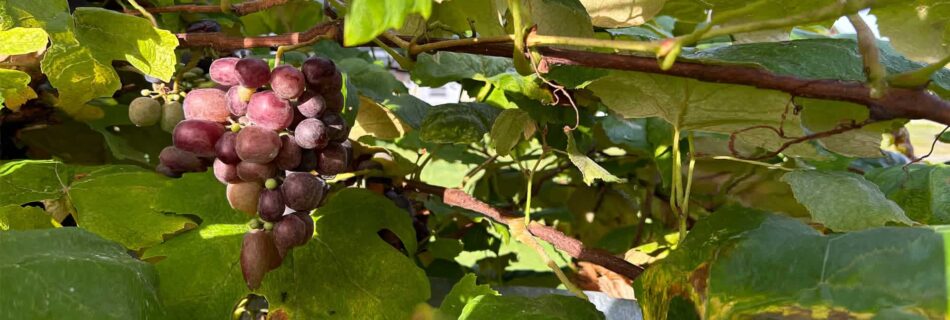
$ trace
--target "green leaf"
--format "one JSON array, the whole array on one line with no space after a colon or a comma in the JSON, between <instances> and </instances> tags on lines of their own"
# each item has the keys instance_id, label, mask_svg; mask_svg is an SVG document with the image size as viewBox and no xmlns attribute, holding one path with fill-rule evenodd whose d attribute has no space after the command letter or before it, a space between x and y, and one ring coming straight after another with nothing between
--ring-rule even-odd
<instances>
[{"instance_id":1,"label":"green leaf","mask_svg":"<svg viewBox=\"0 0 950 320\"><path fill-rule=\"evenodd\" d=\"M425 23L431 24L435 23L439 23L453 33L463 35L468 34L472 31L473 25L478 37L501 35L507 34L499 18L504 12L504 4L496 5L496 1L490 0L444 0L434 4L431 17Z\"/></svg>"},{"instance_id":2,"label":"green leaf","mask_svg":"<svg viewBox=\"0 0 950 320\"><path fill-rule=\"evenodd\" d=\"M738 207L726 207L699 221L693 228L683 243L666 258L652 265L638 280L638 297L643 307L644 319L665 319L674 299L689 299L703 319L732 319L782 317L813 318L815 310L827 310L843 318L857 318L866 315L903 313L906 318L943 318L947 311L947 229L885 227L843 234L823 235L797 219Z\"/></svg>"},{"instance_id":3,"label":"green leaf","mask_svg":"<svg viewBox=\"0 0 950 320\"><path fill-rule=\"evenodd\" d=\"M0 299L0 307L5 315L21 318L38 319L158 319L166 317L161 302L158 298L156 273L151 265L133 258L120 246L78 228L56 228L52 229L25 231L3 231L0 236L0 275L0 279L6 299Z\"/></svg>"},{"instance_id":4,"label":"green leaf","mask_svg":"<svg viewBox=\"0 0 950 320\"><path fill-rule=\"evenodd\" d=\"M270 311L283 310L295 319L314 319L334 316L347 319L367 318L394 319L407 319L416 305L426 301L430 294L429 282L423 270L418 268L412 260L390 246L377 235L377 230L388 229L400 238L410 256L414 256L416 249L415 234L409 216L386 198L364 189L344 189L330 198L328 202L317 210L315 238L304 246L295 248L280 268L268 274L264 281L264 292L270 304Z\"/></svg>"},{"instance_id":5,"label":"green leaf","mask_svg":"<svg viewBox=\"0 0 950 320\"><path fill-rule=\"evenodd\" d=\"M665 0L581 0L589 15L594 26L605 28L610 28L627 27L641 25L652 19L663 7Z\"/></svg>"},{"instance_id":6,"label":"green leaf","mask_svg":"<svg viewBox=\"0 0 950 320\"><path fill-rule=\"evenodd\" d=\"M0 69L0 103L14 111L18 111L20 106L30 99L38 98L36 92L29 86L30 80L30 76L22 71L6 69Z\"/></svg>"},{"instance_id":7,"label":"green leaf","mask_svg":"<svg viewBox=\"0 0 950 320\"><path fill-rule=\"evenodd\" d=\"M599 123L603 130L606 136L610 142L624 147L628 150L649 150L650 143L647 137L647 119L624 119L614 115L609 115L601 119Z\"/></svg>"},{"instance_id":8,"label":"green leaf","mask_svg":"<svg viewBox=\"0 0 950 320\"><path fill-rule=\"evenodd\" d=\"M512 148L520 141L523 135L527 140L531 137L536 129L536 126L528 113L519 109L506 109L501 112L493 124L490 135L492 141L496 151L501 156L507 156Z\"/></svg>"},{"instance_id":9,"label":"green leaf","mask_svg":"<svg viewBox=\"0 0 950 320\"><path fill-rule=\"evenodd\" d=\"M488 133L492 124L499 113L498 109L485 104L475 103L461 103L459 104L445 104L432 107L423 120L420 131L420 137L422 141L432 143L466 144L481 141L484 134Z\"/></svg>"},{"instance_id":10,"label":"green leaf","mask_svg":"<svg viewBox=\"0 0 950 320\"><path fill-rule=\"evenodd\" d=\"M365 43L370 41L387 30L402 27L408 15L416 13L427 19L432 11L432 0L395 0L387 1L365 0L355 0L348 3L349 10L346 14L344 25L344 46L353 46Z\"/></svg>"},{"instance_id":11,"label":"green leaf","mask_svg":"<svg viewBox=\"0 0 950 320\"><path fill-rule=\"evenodd\" d=\"M587 156L585 153L580 152L577 148L575 140L572 133L569 131L565 131L567 138L567 152L571 162L576 166L582 175L585 184L590 185L596 180L599 179L605 182L617 182L621 180L609 172Z\"/></svg>"},{"instance_id":12,"label":"green leaf","mask_svg":"<svg viewBox=\"0 0 950 320\"><path fill-rule=\"evenodd\" d=\"M284 4L253 13L240 17L243 33L249 36L253 36L272 33L279 34L304 31L323 20L323 7L319 2L304 0L292 0Z\"/></svg>"},{"instance_id":13,"label":"green leaf","mask_svg":"<svg viewBox=\"0 0 950 320\"><path fill-rule=\"evenodd\" d=\"M807 208L815 221L821 223L830 229L840 232L862 230L874 227L884 226L887 222L895 222L910 225L914 224L897 204L887 199L878 187L861 176L850 172L826 172L811 170L799 170L785 174L781 179L791 186L796 199Z\"/></svg>"},{"instance_id":14,"label":"green leaf","mask_svg":"<svg viewBox=\"0 0 950 320\"><path fill-rule=\"evenodd\" d=\"M368 98L360 96L360 107L353 127L349 135L356 138L368 135L376 138L389 140L401 137L409 130L391 110Z\"/></svg>"},{"instance_id":15,"label":"green leaf","mask_svg":"<svg viewBox=\"0 0 950 320\"><path fill-rule=\"evenodd\" d=\"M124 14L110 10L95 8L79 8L74 12L75 36L83 46L90 49L98 61L105 63L116 60L128 61L132 66L146 74L162 80L170 80L175 71L176 58L174 50L178 45L178 41L174 34L166 30L156 29L145 19Z\"/></svg>"},{"instance_id":16,"label":"green leaf","mask_svg":"<svg viewBox=\"0 0 950 320\"><path fill-rule=\"evenodd\" d=\"M39 207L31 206L22 207L18 205L6 205L0 207L0 231L15 230L42 229L53 227L51 217Z\"/></svg>"},{"instance_id":17,"label":"green leaf","mask_svg":"<svg viewBox=\"0 0 950 320\"><path fill-rule=\"evenodd\" d=\"M438 87L450 82L466 79L474 79L483 81L487 78L500 74L513 71L511 59L463 53L441 51L434 54L423 53L418 56L416 63L410 74L414 82L420 85L434 87Z\"/></svg>"},{"instance_id":18,"label":"green leaf","mask_svg":"<svg viewBox=\"0 0 950 320\"><path fill-rule=\"evenodd\" d=\"M796 99L796 103L803 108L801 115L802 125L811 132L818 132L832 130L839 126L866 121L869 117L868 107L852 103L826 100L808 99ZM900 126L906 121L896 121L872 124L860 129L850 131L824 138L818 139L823 146L829 150L848 157L865 158L877 158L881 156L881 147L882 134L889 131L895 125Z\"/></svg>"},{"instance_id":19,"label":"green leaf","mask_svg":"<svg viewBox=\"0 0 950 320\"><path fill-rule=\"evenodd\" d=\"M39 28L24 28L19 27L6 30L0 30L0 43L5 44L0 50L0 55L17 55L35 52L46 48L48 36L44 30Z\"/></svg>"},{"instance_id":20,"label":"green leaf","mask_svg":"<svg viewBox=\"0 0 950 320\"><path fill-rule=\"evenodd\" d=\"M360 58L347 58L342 60L336 61L338 69L346 73L348 81L357 87L360 94L367 96L377 101L381 101L395 94L403 94L408 93L407 88L388 71L381 66L366 61Z\"/></svg>"},{"instance_id":21,"label":"green leaf","mask_svg":"<svg viewBox=\"0 0 950 320\"><path fill-rule=\"evenodd\" d=\"M877 21L882 36L888 37L896 49L913 59L932 63L950 55L950 3L944 0L922 0L920 1L898 1L889 6L872 10L872 14L877 17Z\"/></svg>"},{"instance_id":22,"label":"green leaf","mask_svg":"<svg viewBox=\"0 0 950 320\"><path fill-rule=\"evenodd\" d=\"M706 11L711 9L714 13L713 18L726 12L738 9L745 9L746 13L730 20L730 22L747 22L780 18L812 11L833 4L833 0L810 0L788 1L773 0L757 1L715 0L696 1L692 0L668 0L658 15L669 15L680 21L694 24L704 22L707 17Z\"/></svg>"},{"instance_id":23,"label":"green leaf","mask_svg":"<svg viewBox=\"0 0 950 320\"><path fill-rule=\"evenodd\" d=\"M594 35L591 19L586 10L579 0L527 0L527 7L530 8L531 22L537 25L537 33L543 35L586 37L593 37Z\"/></svg>"},{"instance_id":24,"label":"green leaf","mask_svg":"<svg viewBox=\"0 0 950 320\"><path fill-rule=\"evenodd\" d=\"M783 122L783 113L790 109L790 96L782 92L758 89L751 87L703 82L696 80L661 75L616 71L605 77L597 79L587 87L600 97L605 105L625 118L661 117L680 130L698 131L730 134L749 127L766 125L776 128L783 127L787 136L804 136L797 117L789 114ZM745 131L735 136L739 145L751 146L772 150L779 148L786 140L780 137L772 130L763 128ZM794 156L817 157L815 148L807 144L795 144L783 152Z\"/></svg>"},{"instance_id":25,"label":"green leaf","mask_svg":"<svg viewBox=\"0 0 950 320\"><path fill-rule=\"evenodd\" d=\"M604 315L595 308L593 304L573 296L545 295L534 298L515 296L482 295L468 301L458 320L490 320L508 318L516 314L519 319L553 320L562 319L566 320L595 319L604 319Z\"/></svg>"},{"instance_id":26,"label":"green leaf","mask_svg":"<svg viewBox=\"0 0 950 320\"><path fill-rule=\"evenodd\" d=\"M445 296L439 309L442 312L455 318L460 316L464 308L469 302L478 297L484 295L499 295L497 291L493 290L489 285L476 285L476 274L468 273L453 286L449 293Z\"/></svg>"},{"instance_id":27,"label":"green leaf","mask_svg":"<svg viewBox=\"0 0 950 320\"><path fill-rule=\"evenodd\" d=\"M950 224L950 185L946 184L950 176L950 169L945 165L933 165L913 164L906 167L898 166L873 170L866 173L865 177L870 181L878 185L887 198L897 203L906 213L909 218L915 221L926 224Z\"/></svg>"},{"instance_id":28,"label":"green leaf","mask_svg":"<svg viewBox=\"0 0 950 320\"><path fill-rule=\"evenodd\" d=\"M249 230L245 224L208 224L202 225L199 229L191 230L145 251L141 259L153 261L160 279L158 291L171 319L221 319L230 317L235 305L248 293L239 262L244 233Z\"/></svg>"},{"instance_id":29,"label":"green leaf","mask_svg":"<svg viewBox=\"0 0 950 320\"><path fill-rule=\"evenodd\" d=\"M414 129L420 129L424 118L432 106L428 103L412 95L404 94L390 97L381 102L381 104L391 111L404 123Z\"/></svg>"}]
</instances>

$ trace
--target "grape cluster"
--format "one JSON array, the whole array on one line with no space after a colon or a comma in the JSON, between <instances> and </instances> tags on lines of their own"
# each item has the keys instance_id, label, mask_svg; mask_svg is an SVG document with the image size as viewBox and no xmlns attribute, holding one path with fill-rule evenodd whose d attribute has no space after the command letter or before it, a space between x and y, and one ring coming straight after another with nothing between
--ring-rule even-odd
<instances>
[{"instance_id":1,"label":"grape cluster","mask_svg":"<svg viewBox=\"0 0 950 320\"><path fill-rule=\"evenodd\" d=\"M131 122L138 127L152 126L158 124L160 125L162 129L168 132L173 132L174 127L184 119L183 107L181 103L167 99L164 104L160 103L157 99L150 97L138 97L129 104L129 117Z\"/></svg>"},{"instance_id":2,"label":"grape cluster","mask_svg":"<svg viewBox=\"0 0 950 320\"><path fill-rule=\"evenodd\" d=\"M157 170L170 176L179 176L185 172L205 171L211 165L216 178L226 185L227 199L232 208L257 217L250 222L251 230L245 236L241 253L241 265L248 287L253 289L259 286L266 272L278 266L292 247L303 245L312 237L314 224L309 212L321 205L328 187L324 177L347 171L353 155L351 142L347 140L349 128L341 115L343 109L342 76L332 61L317 57L306 60L300 70L290 65L281 65L271 69L264 60L251 58L229 58L216 59L210 64L209 76L219 87L195 89L189 92L183 102L184 119L173 129L173 145L162 150Z\"/></svg>"}]
</instances>

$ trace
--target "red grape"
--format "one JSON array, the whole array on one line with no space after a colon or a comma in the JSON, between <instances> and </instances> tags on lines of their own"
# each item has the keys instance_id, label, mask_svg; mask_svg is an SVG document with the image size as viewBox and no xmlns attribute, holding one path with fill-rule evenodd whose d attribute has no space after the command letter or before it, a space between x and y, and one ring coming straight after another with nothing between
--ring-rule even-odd
<instances>
[{"instance_id":1,"label":"red grape","mask_svg":"<svg viewBox=\"0 0 950 320\"><path fill-rule=\"evenodd\" d=\"M319 152L318 168L317 171L322 175L335 175L346 171L349 165L349 161L351 156L351 148L348 140L341 143L329 143L324 149Z\"/></svg>"},{"instance_id":2,"label":"red grape","mask_svg":"<svg viewBox=\"0 0 950 320\"><path fill-rule=\"evenodd\" d=\"M215 82L222 85L229 86L237 85L239 84L237 71L235 69L235 64L241 59L232 57L228 57L226 58L221 58L213 61L209 68L210 78Z\"/></svg>"},{"instance_id":3,"label":"red grape","mask_svg":"<svg viewBox=\"0 0 950 320\"><path fill-rule=\"evenodd\" d=\"M172 171L179 172L199 172L205 170L205 167L201 160L193 153L182 150L173 146L167 146L159 153L159 159L160 163Z\"/></svg>"},{"instance_id":4,"label":"red grape","mask_svg":"<svg viewBox=\"0 0 950 320\"><path fill-rule=\"evenodd\" d=\"M290 65L282 65L272 69L270 81L270 86L277 96L283 99L295 99L301 95L305 87L304 75L297 69Z\"/></svg>"},{"instance_id":5,"label":"red grape","mask_svg":"<svg viewBox=\"0 0 950 320\"><path fill-rule=\"evenodd\" d=\"M263 182L267 179L276 176L277 172L276 164L270 163L263 164L251 162L243 161L237 165L237 173L239 178L244 181Z\"/></svg>"},{"instance_id":6,"label":"red grape","mask_svg":"<svg viewBox=\"0 0 950 320\"><path fill-rule=\"evenodd\" d=\"M331 60L321 57L311 57L302 64L301 68L308 85L313 88L319 88L323 79L333 75L336 71L337 73L335 64Z\"/></svg>"},{"instance_id":7,"label":"red grape","mask_svg":"<svg viewBox=\"0 0 950 320\"><path fill-rule=\"evenodd\" d=\"M322 95L326 103L326 108L325 113L340 113L344 108L344 98L343 94L339 91L333 92L327 92Z\"/></svg>"},{"instance_id":8,"label":"red grape","mask_svg":"<svg viewBox=\"0 0 950 320\"><path fill-rule=\"evenodd\" d=\"M253 290L259 287L264 277L268 271L276 268L281 264L282 260L271 234L259 229L254 229L245 234L242 244L240 259L241 268L244 279L249 289Z\"/></svg>"},{"instance_id":9,"label":"red grape","mask_svg":"<svg viewBox=\"0 0 950 320\"><path fill-rule=\"evenodd\" d=\"M215 146L218 140L225 132L224 127L219 123L203 120L184 120L175 127L173 134L173 143L177 148L194 153L199 157L206 156L214 156L215 152Z\"/></svg>"},{"instance_id":10,"label":"red grape","mask_svg":"<svg viewBox=\"0 0 950 320\"><path fill-rule=\"evenodd\" d=\"M285 129L292 123L294 115L293 109L286 100L281 99L271 91L263 91L252 95L247 107L247 117L254 123L267 129L278 131Z\"/></svg>"},{"instance_id":11,"label":"red grape","mask_svg":"<svg viewBox=\"0 0 950 320\"><path fill-rule=\"evenodd\" d=\"M263 188L262 184L259 182L241 182L228 184L226 190L226 196L231 207L237 210L252 216L255 214L258 206L259 195Z\"/></svg>"},{"instance_id":12,"label":"red grape","mask_svg":"<svg viewBox=\"0 0 950 320\"><path fill-rule=\"evenodd\" d=\"M226 93L221 90L213 88L207 88L205 89L196 89L191 91L186 95L183 106L185 119L196 120L206 120L216 122L226 122L231 114L228 110Z\"/></svg>"},{"instance_id":13,"label":"red grape","mask_svg":"<svg viewBox=\"0 0 950 320\"><path fill-rule=\"evenodd\" d=\"M324 195L326 184L324 180L308 173L296 172L288 173L280 187L286 206L294 210L303 211L308 211L316 208L320 203Z\"/></svg>"},{"instance_id":14,"label":"red grape","mask_svg":"<svg viewBox=\"0 0 950 320\"><path fill-rule=\"evenodd\" d=\"M319 88L318 88L321 93L327 93L340 92L342 88L342 76L339 72L335 72L329 76L322 79L319 84Z\"/></svg>"},{"instance_id":15,"label":"red grape","mask_svg":"<svg viewBox=\"0 0 950 320\"><path fill-rule=\"evenodd\" d=\"M281 140L278 134L271 130L255 125L242 128L237 134L235 140L234 148L240 159L246 162L263 163L271 162L277 155L281 146Z\"/></svg>"},{"instance_id":16,"label":"red grape","mask_svg":"<svg viewBox=\"0 0 950 320\"><path fill-rule=\"evenodd\" d=\"M314 219L310 216L309 212L298 211L298 212L291 213L301 219L304 223L306 227L304 234L306 235L305 240L300 244L304 244L312 238L314 231Z\"/></svg>"},{"instance_id":17,"label":"red grape","mask_svg":"<svg viewBox=\"0 0 950 320\"><path fill-rule=\"evenodd\" d=\"M317 119L305 119L298 124L294 131L295 142L301 147L307 149L321 149L325 147L330 140L327 133L327 129L323 122Z\"/></svg>"},{"instance_id":18,"label":"red grape","mask_svg":"<svg viewBox=\"0 0 950 320\"><path fill-rule=\"evenodd\" d=\"M282 217L276 224L273 230L274 242L281 257L284 257L290 248L301 245L307 242L308 236L306 233L307 227L304 221L296 215L291 214Z\"/></svg>"},{"instance_id":19,"label":"red grape","mask_svg":"<svg viewBox=\"0 0 950 320\"><path fill-rule=\"evenodd\" d=\"M241 159L235 149L235 143L237 134L230 131L226 131L217 142L215 146L215 156L224 163L235 165L241 161Z\"/></svg>"},{"instance_id":20,"label":"red grape","mask_svg":"<svg viewBox=\"0 0 950 320\"><path fill-rule=\"evenodd\" d=\"M232 115L240 117L245 115L247 110L247 106L248 102L243 100L240 96L241 86L234 86L229 88L226 94L227 102L227 109Z\"/></svg>"},{"instance_id":21,"label":"red grape","mask_svg":"<svg viewBox=\"0 0 950 320\"><path fill-rule=\"evenodd\" d=\"M266 85L270 79L270 68L265 60L254 58L242 58L234 66L238 76L238 80L242 86L249 88L257 88Z\"/></svg>"},{"instance_id":22,"label":"red grape","mask_svg":"<svg viewBox=\"0 0 950 320\"><path fill-rule=\"evenodd\" d=\"M264 221L275 222L280 221L285 209L285 204L281 192L278 190L269 190L265 189L260 194L260 198L258 204L258 214Z\"/></svg>"},{"instance_id":23,"label":"red grape","mask_svg":"<svg viewBox=\"0 0 950 320\"><path fill-rule=\"evenodd\" d=\"M220 159L216 159L213 164L213 172L216 178L221 182L225 184L242 182L242 180L238 177L237 173L237 169L235 165L224 163Z\"/></svg>"},{"instance_id":24,"label":"red grape","mask_svg":"<svg viewBox=\"0 0 950 320\"><path fill-rule=\"evenodd\" d=\"M326 103L323 97L319 94L309 90L304 92L297 101L296 109L304 116L312 118L319 117L323 113L326 108Z\"/></svg>"},{"instance_id":25,"label":"red grape","mask_svg":"<svg viewBox=\"0 0 950 320\"><path fill-rule=\"evenodd\" d=\"M280 136L281 142L281 147L274 161L279 169L284 170L291 170L299 166L301 161L301 148L296 143L293 136L288 135Z\"/></svg>"}]
</instances>

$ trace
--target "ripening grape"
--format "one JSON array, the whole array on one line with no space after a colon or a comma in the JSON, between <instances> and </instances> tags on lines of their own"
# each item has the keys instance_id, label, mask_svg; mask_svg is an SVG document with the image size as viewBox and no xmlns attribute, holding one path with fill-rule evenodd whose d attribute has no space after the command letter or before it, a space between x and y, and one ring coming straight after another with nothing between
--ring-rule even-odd
<instances>
[{"instance_id":1,"label":"ripening grape","mask_svg":"<svg viewBox=\"0 0 950 320\"><path fill-rule=\"evenodd\" d=\"M243 161L237 165L237 173L239 178L244 181L263 182L268 179L276 176L277 172L276 164L270 163L263 164Z\"/></svg>"},{"instance_id":2,"label":"ripening grape","mask_svg":"<svg viewBox=\"0 0 950 320\"><path fill-rule=\"evenodd\" d=\"M295 142L301 147L307 149L321 149L325 147L330 140L327 131L327 129L323 122L317 119L305 119L298 124L294 131Z\"/></svg>"},{"instance_id":3,"label":"ripening grape","mask_svg":"<svg viewBox=\"0 0 950 320\"><path fill-rule=\"evenodd\" d=\"M295 168L290 171L303 172L310 172L316 170L318 165L318 157L317 151L310 149L301 149L301 155L300 164Z\"/></svg>"},{"instance_id":4,"label":"ripening grape","mask_svg":"<svg viewBox=\"0 0 950 320\"><path fill-rule=\"evenodd\" d=\"M163 130L170 133L173 132L175 126L180 122L184 120L184 113L182 104L176 101L166 102L162 107L162 116L160 121L160 125Z\"/></svg>"},{"instance_id":5,"label":"ripening grape","mask_svg":"<svg viewBox=\"0 0 950 320\"><path fill-rule=\"evenodd\" d=\"M234 146L236 152L240 159L246 162L263 163L271 162L277 155L281 146L281 140L278 134L271 130L256 125L252 125L242 129L237 133Z\"/></svg>"},{"instance_id":6,"label":"ripening grape","mask_svg":"<svg viewBox=\"0 0 950 320\"><path fill-rule=\"evenodd\" d=\"M306 235L305 240L301 245L305 244L308 241L312 238L314 231L314 219L310 216L309 212L298 211L293 213L291 213L303 221L306 228L304 234Z\"/></svg>"},{"instance_id":7,"label":"ripening grape","mask_svg":"<svg viewBox=\"0 0 950 320\"><path fill-rule=\"evenodd\" d=\"M285 129L292 123L294 115L293 109L287 101L279 98L271 91L263 91L252 95L247 107L247 117L254 123L262 127L275 131L280 131Z\"/></svg>"},{"instance_id":8,"label":"ripening grape","mask_svg":"<svg viewBox=\"0 0 950 320\"><path fill-rule=\"evenodd\" d=\"M236 183L240 183L242 181L237 174L237 170L236 165L226 163L221 161L221 159L215 159L212 167L215 177L221 182L225 184Z\"/></svg>"},{"instance_id":9,"label":"ripening grape","mask_svg":"<svg viewBox=\"0 0 950 320\"><path fill-rule=\"evenodd\" d=\"M302 114L301 113L297 108L293 108L294 116L292 121L288 128L294 128L301 122L306 119L308 118Z\"/></svg>"},{"instance_id":10,"label":"ripening grape","mask_svg":"<svg viewBox=\"0 0 950 320\"><path fill-rule=\"evenodd\" d=\"M318 167L317 170L321 175L335 175L346 171L349 165L349 161L351 156L351 149L349 141L345 141L342 143L330 143L323 149L319 153Z\"/></svg>"},{"instance_id":11,"label":"ripening grape","mask_svg":"<svg viewBox=\"0 0 950 320\"><path fill-rule=\"evenodd\" d=\"M298 146L294 140L294 137L289 135L280 136L281 142L281 147L274 161L279 169L284 170L292 170L300 165L302 149Z\"/></svg>"},{"instance_id":12,"label":"ripening grape","mask_svg":"<svg viewBox=\"0 0 950 320\"><path fill-rule=\"evenodd\" d=\"M219 84L227 86L234 86L239 84L239 77L235 67L236 63L241 59L233 57L227 57L214 60L209 67L209 72L211 80Z\"/></svg>"},{"instance_id":13,"label":"ripening grape","mask_svg":"<svg viewBox=\"0 0 950 320\"><path fill-rule=\"evenodd\" d=\"M323 80L324 79L331 76L337 72L335 64L331 60L320 57L312 57L305 61L301 67L303 73L305 77L308 86L315 89L320 87Z\"/></svg>"},{"instance_id":14,"label":"ripening grape","mask_svg":"<svg viewBox=\"0 0 950 320\"><path fill-rule=\"evenodd\" d=\"M258 213L262 220L273 222L279 222L285 210L285 204L281 192L278 190L269 190L265 189L260 193L260 197L258 205Z\"/></svg>"},{"instance_id":15,"label":"ripening grape","mask_svg":"<svg viewBox=\"0 0 950 320\"><path fill-rule=\"evenodd\" d=\"M326 108L326 103L323 97L319 94L309 90L304 92L297 101L296 108L303 116L313 118L319 117L323 113Z\"/></svg>"},{"instance_id":16,"label":"ripening grape","mask_svg":"<svg viewBox=\"0 0 950 320\"><path fill-rule=\"evenodd\" d=\"M304 221L296 215L291 214L282 217L275 225L273 230L274 242L280 256L284 257L289 250L293 247L301 245L308 240L308 236L306 233L307 227Z\"/></svg>"},{"instance_id":17,"label":"ripening grape","mask_svg":"<svg viewBox=\"0 0 950 320\"><path fill-rule=\"evenodd\" d=\"M340 72L335 72L329 76L322 79L319 86L318 91L322 93L330 93L337 92L341 91L342 87L342 76Z\"/></svg>"},{"instance_id":18,"label":"ripening grape","mask_svg":"<svg viewBox=\"0 0 950 320\"><path fill-rule=\"evenodd\" d=\"M239 117L245 115L247 110L247 101L244 101L241 97L241 92L243 87L239 86L234 86L229 88L226 94L227 102L227 108L230 114Z\"/></svg>"},{"instance_id":19,"label":"ripening grape","mask_svg":"<svg viewBox=\"0 0 950 320\"><path fill-rule=\"evenodd\" d=\"M131 122L138 127L155 125L162 118L162 108L158 101L148 97L138 97L129 104L129 110L128 112Z\"/></svg>"},{"instance_id":20,"label":"ripening grape","mask_svg":"<svg viewBox=\"0 0 950 320\"><path fill-rule=\"evenodd\" d=\"M220 137L224 134L224 127L219 123L203 120L185 120L177 124L173 132L173 143L177 148L194 153L200 157L207 157L214 156L215 152L215 146Z\"/></svg>"},{"instance_id":21,"label":"ripening grape","mask_svg":"<svg viewBox=\"0 0 950 320\"><path fill-rule=\"evenodd\" d=\"M290 65L282 65L274 68L271 73L270 84L271 89L280 98L289 100L299 97L303 92L305 88L305 84L304 75L297 69Z\"/></svg>"},{"instance_id":22,"label":"ripening grape","mask_svg":"<svg viewBox=\"0 0 950 320\"><path fill-rule=\"evenodd\" d=\"M240 259L241 268L244 279L249 289L253 290L259 287L266 273L271 270L277 268L281 264L282 260L271 234L263 230L258 229L254 229L245 234L242 244Z\"/></svg>"},{"instance_id":23,"label":"ripening grape","mask_svg":"<svg viewBox=\"0 0 950 320\"><path fill-rule=\"evenodd\" d=\"M340 115L333 113L329 113L323 116L321 120L326 127L326 131L331 141L336 142L341 142L346 139L349 133L349 129L344 119Z\"/></svg>"},{"instance_id":24,"label":"ripening grape","mask_svg":"<svg viewBox=\"0 0 950 320\"><path fill-rule=\"evenodd\" d=\"M327 92L322 95L326 104L326 113L340 113L344 108L344 98L343 94L339 91L333 92Z\"/></svg>"},{"instance_id":25,"label":"ripening grape","mask_svg":"<svg viewBox=\"0 0 950 320\"><path fill-rule=\"evenodd\" d=\"M270 79L270 67L265 60L254 58L242 58L234 65L238 75L238 80L242 86L250 88L257 88L266 85Z\"/></svg>"},{"instance_id":26,"label":"ripening grape","mask_svg":"<svg viewBox=\"0 0 950 320\"><path fill-rule=\"evenodd\" d=\"M205 166L199 158L193 153L182 150L173 146L170 146L163 148L159 155L159 162L170 170L181 173L184 172L199 172L204 170Z\"/></svg>"},{"instance_id":27,"label":"ripening grape","mask_svg":"<svg viewBox=\"0 0 950 320\"><path fill-rule=\"evenodd\" d=\"M224 163L235 165L242 161L235 149L237 133L226 131L219 139L215 146L215 156Z\"/></svg>"},{"instance_id":28,"label":"ripening grape","mask_svg":"<svg viewBox=\"0 0 950 320\"><path fill-rule=\"evenodd\" d=\"M226 194L229 204L232 208L245 213L251 216L254 216L258 207L259 195L263 188L262 184L259 182L241 182L228 184L226 188Z\"/></svg>"},{"instance_id":29,"label":"ripening grape","mask_svg":"<svg viewBox=\"0 0 950 320\"><path fill-rule=\"evenodd\" d=\"M207 88L205 89L196 89L189 92L185 97L183 107L185 119L196 120L205 120L217 122L226 122L230 115L227 105L227 97L225 91L214 88Z\"/></svg>"},{"instance_id":30,"label":"ripening grape","mask_svg":"<svg viewBox=\"0 0 950 320\"><path fill-rule=\"evenodd\" d=\"M286 206L294 210L301 211L308 211L314 209L319 205L323 198L325 191L326 184L324 180L308 173L297 172L288 173L280 187Z\"/></svg>"}]
</instances>

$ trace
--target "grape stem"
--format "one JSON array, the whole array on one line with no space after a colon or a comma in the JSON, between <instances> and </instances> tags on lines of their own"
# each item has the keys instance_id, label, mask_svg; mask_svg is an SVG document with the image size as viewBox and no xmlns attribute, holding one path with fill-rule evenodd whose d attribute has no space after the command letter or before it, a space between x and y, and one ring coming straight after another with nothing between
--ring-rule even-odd
<instances>
[{"instance_id":1,"label":"grape stem","mask_svg":"<svg viewBox=\"0 0 950 320\"><path fill-rule=\"evenodd\" d=\"M306 41L299 43L291 45L286 45L278 46L275 55L274 65L275 67L281 64L282 57L285 52L295 50L312 45L322 40L328 39L332 39L334 37L331 35L318 35Z\"/></svg>"}]
</instances>

